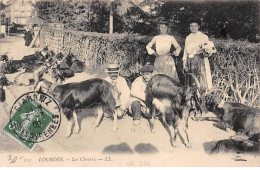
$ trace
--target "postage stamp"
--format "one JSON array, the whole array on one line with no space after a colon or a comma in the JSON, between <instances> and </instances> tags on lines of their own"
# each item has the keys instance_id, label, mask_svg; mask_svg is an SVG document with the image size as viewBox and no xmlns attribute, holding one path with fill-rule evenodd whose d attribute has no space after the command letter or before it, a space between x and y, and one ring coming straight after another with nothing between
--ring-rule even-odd
<instances>
[{"instance_id":1,"label":"postage stamp","mask_svg":"<svg viewBox=\"0 0 260 170\"><path fill-rule=\"evenodd\" d=\"M41 92L28 92L19 97L15 102L12 107L10 113L10 119L8 123L4 126L3 131L20 143L29 150L33 150L33 149L37 143L45 141L49 139L56 133L59 128L61 120L61 116L60 109L58 104L52 97L45 93Z\"/></svg>"},{"instance_id":2,"label":"postage stamp","mask_svg":"<svg viewBox=\"0 0 260 170\"><path fill-rule=\"evenodd\" d=\"M47 167L190 167L260 167L260 59L259 55L260 37L260 0L0 0L0 167Z\"/></svg>"}]
</instances>

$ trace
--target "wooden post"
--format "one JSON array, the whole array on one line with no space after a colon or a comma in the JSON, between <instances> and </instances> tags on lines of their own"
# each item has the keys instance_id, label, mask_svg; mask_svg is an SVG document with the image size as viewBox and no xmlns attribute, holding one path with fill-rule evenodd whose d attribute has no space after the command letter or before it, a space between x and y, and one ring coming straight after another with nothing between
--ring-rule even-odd
<instances>
[{"instance_id":1,"label":"wooden post","mask_svg":"<svg viewBox=\"0 0 260 170\"><path fill-rule=\"evenodd\" d=\"M110 15L109 26L110 24L109 30L109 34L113 34L113 0L111 0L110 3Z\"/></svg>"},{"instance_id":2,"label":"wooden post","mask_svg":"<svg viewBox=\"0 0 260 170\"><path fill-rule=\"evenodd\" d=\"M33 46L35 42L38 37L41 27L42 26L40 26L36 33L36 34L31 43L29 46L31 49L32 47Z\"/></svg>"},{"instance_id":3,"label":"wooden post","mask_svg":"<svg viewBox=\"0 0 260 170\"><path fill-rule=\"evenodd\" d=\"M9 33L10 29L9 31L10 26L9 28L10 21L9 23L9 17L8 20L8 24L7 28L8 34L7 34L9 38Z\"/></svg>"}]
</instances>

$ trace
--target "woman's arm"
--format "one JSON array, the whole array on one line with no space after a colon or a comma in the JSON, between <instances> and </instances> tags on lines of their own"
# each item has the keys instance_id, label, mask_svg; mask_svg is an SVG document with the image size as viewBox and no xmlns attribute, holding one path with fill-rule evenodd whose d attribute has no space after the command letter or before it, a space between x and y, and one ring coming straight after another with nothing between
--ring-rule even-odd
<instances>
[{"instance_id":1,"label":"woman's arm","mask_svg":"<svg viewBox=\"0 0 260 170\"><path fill-rule=\"evenodd\" d=\"M151 40L152 41L148 43L146 47L148 54L152 55L152 54L156 55L156 53L152 48L152 47L155 43L156 42L156 38L155 37Z\"/></svg>"},{"instance_id":2,"label":"woman's arm","mask_svg":"<svg viewBox=\"0 0 260 170\"><path fill-rule=\"evenodd\" d=\"M173 44L176 50L172 53L176 56L179 56L179 54L181 51L181 47L178 43L174 37L172 37L172 42L171 40L172 46Z\"/></svg>"},{"instance_id":3,"label":"woman's arm","mask_svg":"<svg viewBox=\"0 0 260 170\"><path fill-rule=\"evenodd\" d=\"M188 56L187 47L187 39L186 37L184 50L183 59L183 68L185 71L186 67L186 61Z\"/></svg>"},{"instance_id":4,"label":"woman's arm","mask_svg":"<svg viewBox=\"0 0 260 170\"><path fill-rule=\"evenodd\" d=\"M203 44L209 41L209 39L207 35L202 33L199 39L200 40L200 44L199 45ZM196 54L198 54L202 53L202 51L200 47L198 45L196 49Z\"/></svg>"}]
</instances>

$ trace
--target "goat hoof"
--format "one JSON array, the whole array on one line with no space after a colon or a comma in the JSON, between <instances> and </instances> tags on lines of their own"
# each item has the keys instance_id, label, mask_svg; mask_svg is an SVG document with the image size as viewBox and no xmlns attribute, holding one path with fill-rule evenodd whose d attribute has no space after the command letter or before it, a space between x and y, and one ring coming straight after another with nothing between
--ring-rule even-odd
<instances>
[{"instance_id":1,"label":"goat hoof","mask_svg":"<svg viewBox=\"0 0 260 170\"><path fill-rule=\"evenodd\" d=\"M152 131L150 132L155 133L155 129L154 128L150 130Z\"/></svg>"},{"instance_id":2,"label":"goat hoof","mask_svg":"<svg viewBox=\"0 0 260 170\"><path fill-rule=\"evenodd\" d=\"M64 136L67 138L69 138L70 137L72 133L68 133Z\"/></svg>"},{"instance_id":3,"label":"goat hoof","mask_svg":"<svg viewBox=\"0 0 260 170\"><path fill-rule=\"evenodd\" d=\"M191 117L192 120L195 121L200 121L199 118L195 117Z\"/></svg>"},{"instance_id":4,"label":"goat hoof","mask_svg":"<svg viewBox=\"0 0 260 170\"><path fill-rule=\"evenodd\" d=\"M228 134L229 132L230 136L235 136L236 134L237 133L229 128L226 129L226 130Z\"/></svg>"},{"instance_id":5,"label":"goat hoof","mask_svg":"<svg viewBox=\"0 0 260 170\"><path fill-rule=\"evenodd\" d=\"M117 128L118 130L117 126L116 129L114 126L113 131L113 132L117 132Z\"/></svg>"},{"instance_id":6,"label":"goat hoof","mask_svg":"<svg viewBox=\"0 0 260 170\"><path fill-rule=\"evenodd\" d=\"M75 127L75 133L78 134L79 134L80 130L79 127Z\"/></svg>"},{"instance_id":7,"label":"goat hoof","mask_svg":"<svg viewBox=\"0 0 260 170\"><path fill-rule=\"evenodd\" d=\"M185 144L186 149L187 148L191 148L191 146L190 142L189 142Z\"/></svg>"},{"instance_id":8,"label":"goat hoof","mask_svg":"<svg viewBox=\"0 0 260 170\"><path fill-rule=\"evenodd\" d=\"M175 148L176 148L176 146L174 142L171 142L172 147Z\"/></svg>"},{"instance_id":9,"label":"goat hoof","mask_svg":"<svg viewBox=\"0 0 260 170\"><path fill-rule=\"evenodd\" d=\"M134 126L139 126L140 125L140 121L142 120L134 120L133 122Z\"/></svg>"}]
</instances>

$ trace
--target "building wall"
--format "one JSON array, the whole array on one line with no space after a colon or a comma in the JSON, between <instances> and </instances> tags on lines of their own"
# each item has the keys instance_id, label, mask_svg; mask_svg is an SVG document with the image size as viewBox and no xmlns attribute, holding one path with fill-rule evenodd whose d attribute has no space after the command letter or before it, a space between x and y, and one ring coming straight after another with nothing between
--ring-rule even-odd
<instances>
[{"instance_id":1,"label":"building wall","mask_svg":"<svg viewBox=\"0 0 260 170\"><path fill-rule=\"evenodd\" d=\"M9 21L10 23L15 22L13 23L25 25L26 24L28 19L33 15L34 8L30 3L26 3L26 2L22 0L18 0L13 2L11 1L9 1L8 6L2 10L2 14L3 12L5 14L5 18L9 19Z\"/></svg>"},{"instance_id":2,"label":"building wall","mask_svg":"<svg viewBox=\"0 0 260 170\"><path fill-rule=\"evenodd\" d=\"M13 7L13 20L12 22L19 24L25 25L27 21L32 15L33 7L31 5L27 4L14 4Z\"/></svg>"}]
</instances>

